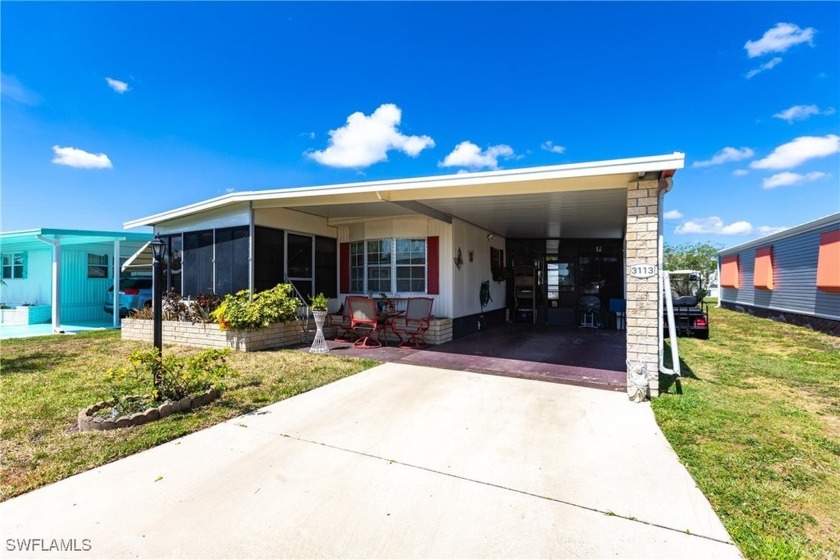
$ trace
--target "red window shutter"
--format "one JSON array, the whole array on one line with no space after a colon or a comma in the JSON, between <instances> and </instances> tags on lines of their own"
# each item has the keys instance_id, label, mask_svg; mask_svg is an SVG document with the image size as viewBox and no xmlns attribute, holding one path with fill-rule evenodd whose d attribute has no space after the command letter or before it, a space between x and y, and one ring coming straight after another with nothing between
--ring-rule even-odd
<instances>
[{"instance_id":1,"label":"red window shutter","mask_svg":"<svg viewBox=\"0 0 840 560\"><path fill-rule=\"evenodd\" d=\"M720 286L724 287L739 288L740 280L739 257L737 254L723 257L721 264L721 271Z\"/></svg>"},{"instance_id":2,"label":"red window shutter","mask_svg":"<svg viewBox=\"0 0 840 560\"><path fill-rule=\"evenodd\" d=\"M439 236L427 237L427 294L436 295L440 294L439 281L439 271L440 267L439 248Z\"/></svg>"},{"instance_id":3,"label":"red window shutter","mask_svg":"<svg viewBox=\"0 0 840 560\"><path fill-rule=\"evenodd\" d=\"M754 287L759 289L768 290L774 290L774 285L772 246L756 249L754 268Z\"/></svg>"},{"instance_id":4,"label":"red window shutter","mask_svg":"<svg viewBox=\"0 0 840 560\"><path fill-rule=\"evenodd\" d=\"M350 243L340 243L339 252L339 276L340 274L339 288L340 292L346 294L350 292Z\"/></svg>"},{"instance_id":5,"label":"red window shutter","mask_svg":"<svg viewBox=\"0 0 840 560\"><path fill-rule=\"evenodd\" d=\"M840 292L840 230L834 230L820 234L817 277L817 289L830 292Z\"/></svg>"}]
</instances>

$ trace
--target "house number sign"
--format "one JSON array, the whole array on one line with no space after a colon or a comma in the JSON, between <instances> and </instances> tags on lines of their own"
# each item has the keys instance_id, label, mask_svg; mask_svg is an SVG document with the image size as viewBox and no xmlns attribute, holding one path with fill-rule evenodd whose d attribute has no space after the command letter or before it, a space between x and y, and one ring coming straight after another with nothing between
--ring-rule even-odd
<instances>
[{"instance_id":1,"label":"house number sign","mask_svg":"<svg viewBox=\"0 0 840 560\"><path fill-rule=\"evenodd\" d=\"M630 276L637 278L646 278L654 276L657 274L657 266L648 264L631 264L630 267Z\"/></svg>"}]
</instances>

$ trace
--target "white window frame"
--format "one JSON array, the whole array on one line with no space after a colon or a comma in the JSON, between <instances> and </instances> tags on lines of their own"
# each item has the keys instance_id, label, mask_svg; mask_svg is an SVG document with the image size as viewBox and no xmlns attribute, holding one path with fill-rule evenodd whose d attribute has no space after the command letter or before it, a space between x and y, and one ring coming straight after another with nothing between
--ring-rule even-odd
<instances>
[{"instance_id":1,"label":"white window frame","mask_svg":"<svg viewBox=\"0 0 840 560\"><path fill-rule=\"evenodd\" d=\"M389 238L375 238L350 241L351 252L350 267L350 293L372 293L369 289L368 274L369 266L367 244L373 241L379 242L384 241L390 242L391 256L390 268L391 276L391 286L385 293L405 295L405 296L424 295L428 294L428 243L427 238L413 237L393 237ZM401 267L419 267L420 265L413 264L405 265L397 265L397 240L422 241L424 248L423 281L424 285L423 291L397 291L397 270ZM352 249L355 244L362 244L363 261L362 267L354 266L352 259ZM358 277L353 276L354 271L358 272L361 267L362 291L354 290L354 280L358 281Z\"/></svg>"},{"instance_id":2,"label":"white window frame","mask_svg":"<svg viewBox=\"0 0 840 560\"><path fill-rule=\"evenodd\" d=\"M27 253L24 251L19 251L17 252L3 253L0 262L0 278L7 279L26 279L27 261ZM19 265L20 271L20 275L15 274L16 267L15 262L17 256L20 257L21 264ZM12 273L8 276L4 274L4 269L8 267ZM6 264L7 258L10 264Z\"/></svg>"},{"instance_id":3,"label":"white window frame","mask_svg":"<svg viewBox=\"0 0 840 560\"><path fill-rule=\"evenodd\" d=\"M101 254L95 253L87 253L87 279L106 279L111 278L111 267L109 266L110 260L109 256L106 252ZM105 261L105 264L91 264L91 256L96 257L104 257ZM100 269L104 268L105 274L104 276L95 275L91 275L91 267Z\"/></svg>"}]
</instances>

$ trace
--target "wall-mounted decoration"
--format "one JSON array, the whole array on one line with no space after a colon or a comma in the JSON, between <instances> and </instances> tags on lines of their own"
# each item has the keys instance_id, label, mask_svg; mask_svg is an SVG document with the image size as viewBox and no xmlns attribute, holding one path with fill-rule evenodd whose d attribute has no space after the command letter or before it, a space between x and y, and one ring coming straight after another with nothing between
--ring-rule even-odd
<instances>
[{"instance_id":1,"label":"wall-mounted decoration","mask_svg":"<svg viewBox=\"0 0 840 560\"><path fill-rule=\"evenodd\" d=\"M490 252L491 257L490 260L492 277L494 281L499 282L504 281L506 278L504 263L504 250L491 247Z\"/></svg>"},{"instance_id":2,"label":"wall-mounted decoration","mask_svg":"<svg viewBox=\"0 0 840 560\"><path fill-rule=\"evenodd\" d=\"M474 252L473 250L469 250L468 253L469 262L474 262Z\"/></svg>"},{"instance_id":3,"label":"wall-mounted decoration","mask_svg":"<svg viewBox=\"0 0 840 560\"><path fill-rule=\"evenodd\" d=\"M458 249L456 259L455 257L454 262L457 268L460 269L463 264L462 252L460 246Z\"/></svg>"}]
</instances>

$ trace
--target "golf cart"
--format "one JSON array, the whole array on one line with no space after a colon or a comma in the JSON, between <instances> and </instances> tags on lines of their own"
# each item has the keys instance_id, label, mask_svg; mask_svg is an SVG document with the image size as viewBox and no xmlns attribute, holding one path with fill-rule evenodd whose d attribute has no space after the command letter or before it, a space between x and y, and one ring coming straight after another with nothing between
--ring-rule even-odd
<instances>
[{"instance_id":1,"label":"golf cart","mask_svg":"<svg viewBox=\"0 0 840 560\"><path fill-rule=\"evenodd\" d=\"M695 271L667 271L666 276L670 285L666 287L666 299L670 298L673 308L674 330L678 336L692 336L703 339L709 339L709 327L708 306L703 300L707 292L702 288L701 275ZM667 310L667 300L663 305L664 337L669 336L669 324Z\"/></svg>"}]
</instances>

